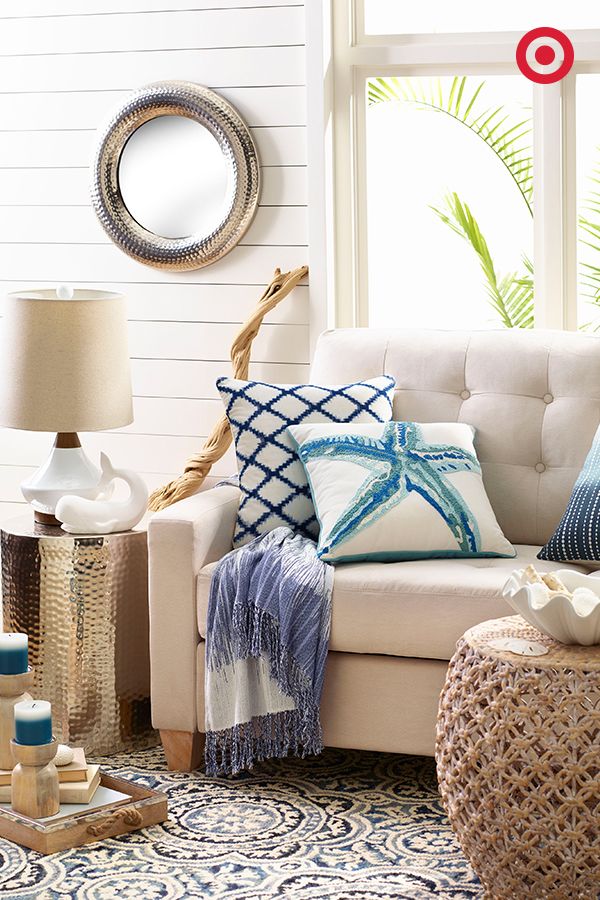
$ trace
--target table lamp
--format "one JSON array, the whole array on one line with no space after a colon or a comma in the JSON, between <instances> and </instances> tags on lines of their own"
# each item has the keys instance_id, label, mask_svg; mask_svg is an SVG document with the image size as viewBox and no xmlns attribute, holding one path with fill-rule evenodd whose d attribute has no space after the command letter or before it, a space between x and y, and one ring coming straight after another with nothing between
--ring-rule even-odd
<instances>
[{"instance_id":1,"label":"table lamp","mask_svg":"<svg viewBox=\"0 0 600 900\"><path fill-rule=\"evenodd\" d=\"M56 505L64 494L94 499L97 495L101 472L84 453L77 432L105 430L127 425L133 421L125 300L121 294L94 290L74 290L63 286L56 290L26 290L8 294L2 309L0 353L0 425L23 430L57 432L49 459L20 486L26 500L33 506L36 522L60 525L54 516Z\"/></svg>"}]
</instances>

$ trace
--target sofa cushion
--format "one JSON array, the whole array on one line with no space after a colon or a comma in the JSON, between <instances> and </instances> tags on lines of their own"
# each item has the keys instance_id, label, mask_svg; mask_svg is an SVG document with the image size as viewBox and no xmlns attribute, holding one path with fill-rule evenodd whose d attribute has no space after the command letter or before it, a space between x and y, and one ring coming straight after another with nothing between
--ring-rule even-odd
<instances>
[{"instance_id":1,"label":"sofa cushion","mask_svg":"<svg viewBox=\"0 0 600 900\"><path fill-rule=\"evenodd\" d=\"M516 545L517 558L477 558L406 561L394 563L365 562L338 566L335 570L330 645L332 651L379 654L447 660L451 658L457 640L468 628L482 621L515 613L501 596L501 590L511 570L533 563L540 572L556 570L556 563L536 560L539 546ZM210 581L215 562L200 570L197 585L198 626L201 637L205 637ZM581 572L583 567L561 566Z\"/></svg>"}]
</instances>

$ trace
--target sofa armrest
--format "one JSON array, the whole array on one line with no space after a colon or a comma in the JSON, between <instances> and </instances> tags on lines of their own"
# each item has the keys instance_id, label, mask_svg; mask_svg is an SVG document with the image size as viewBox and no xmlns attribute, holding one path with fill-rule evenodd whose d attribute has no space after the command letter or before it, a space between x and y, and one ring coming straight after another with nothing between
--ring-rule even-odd
<instances>
[{"instance_id":1,"label":"sofa armrest","mask_svg":"<svg viewBox=\"0 0 600 900\"><path fill-rule=\"evenodd\" d=\"M196 649L200 640L197 624L196 599L196 577L203 566L220 558L231 550L240 492L236 486L225 485L186 498L153 515L148 528L149 562L149 601L152 720L155 728L193 732L198 728L196 709ZM200 723L200 730L204 730L204 723Z\"/></svg>"}]
</instances>

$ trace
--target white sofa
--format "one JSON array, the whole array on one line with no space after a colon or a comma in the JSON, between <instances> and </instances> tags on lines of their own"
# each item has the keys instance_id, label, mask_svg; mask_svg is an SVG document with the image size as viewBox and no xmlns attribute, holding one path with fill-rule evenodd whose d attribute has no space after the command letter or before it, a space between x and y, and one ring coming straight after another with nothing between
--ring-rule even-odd
<instances>
[{"instance_id":1,"label":"white sofa","mask_svg":"<svg viewBox=\"0 0 600 900\"><path fill-rule=\"evenodd\" d=\"M532 331L458 332L354 329L325 332L319 340L311 372L312 381L338 384L388 373L397 379L393 418L417 421L463 421L476 426L476 446L487 491L502 529L518 550L517 559L464 559L340 565L335 572L331 637L322 708L325 743L332 746L432 755L438 698L455 642L467 628L483 620L512 613L499 593L510 570L534 562L541 572L557 566L536 560L537 552L559 522L600 420L600 338L576 333ZM203 491L154 515L149 526L151 671L153 722L160 731L170 767L189 770L200 763L204 722L204 640L210 576L214 563L230 549L238 502L238 489L229 485Z\"/></svg>"}]
</instances>

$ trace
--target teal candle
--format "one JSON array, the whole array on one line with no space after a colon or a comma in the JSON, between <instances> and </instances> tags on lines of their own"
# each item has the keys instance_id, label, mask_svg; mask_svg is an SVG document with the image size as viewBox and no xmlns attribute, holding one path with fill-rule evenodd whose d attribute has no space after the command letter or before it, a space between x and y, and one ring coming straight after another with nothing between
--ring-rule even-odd
<instances>
[{"instance_id":1,"label":"teal candle","mask_svg":"<svg viewBox=\"0 0 600 900\"><path fill-rule=\"evenodd\" d=\"M14 708L15 732L15 739L18 744L33 745L45 744L52 741L51 703L43 700L30 700L17 703Z\"/></svg>"},{"instance_id":2,"label":"teal candle","mask_svg":"<svg viewBox=\"0 0 600 900\"><path fill-rule=\"evenodd\" d=\"M26 673L28 670L28 638L26 634L16 633L0 633L0 675L10 675Z\"/></svg>"}]
</instances>

